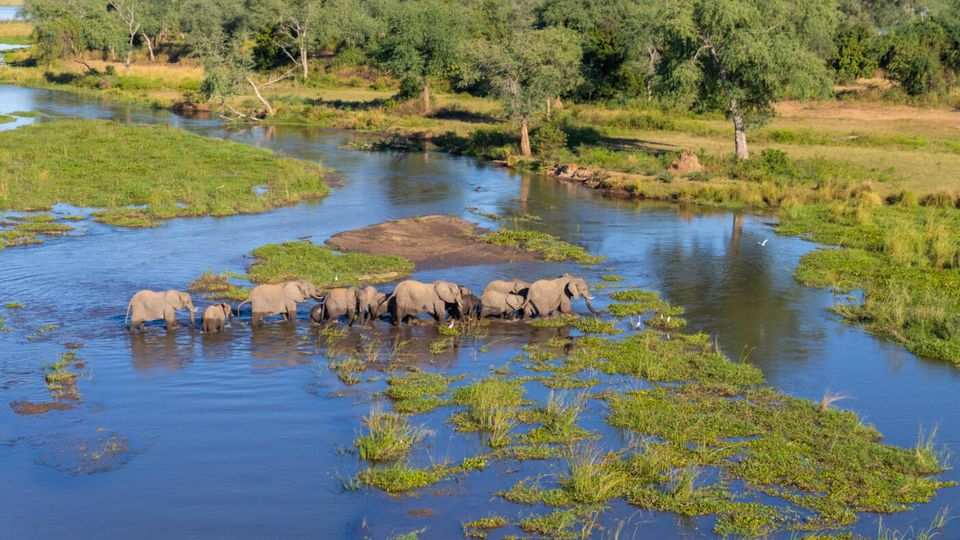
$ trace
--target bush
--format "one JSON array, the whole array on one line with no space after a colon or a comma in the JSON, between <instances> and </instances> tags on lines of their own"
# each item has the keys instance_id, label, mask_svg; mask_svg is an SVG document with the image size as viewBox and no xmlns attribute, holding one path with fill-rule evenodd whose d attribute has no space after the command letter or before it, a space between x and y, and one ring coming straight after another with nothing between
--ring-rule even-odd
<instances>
[{"instance_id":1,"label":"bush","mask_svg":"<svg viewBox=\"0 0 960 540\"><path fill-rule=\"evenodd\" d=\"M552 155L558 150L565 148L567 143L567 135L564 129L566 122L559 115L555 115L541 124L535 129L531 137L532 146L535 153L545 156Z\"/></svg>"}]
</instances>

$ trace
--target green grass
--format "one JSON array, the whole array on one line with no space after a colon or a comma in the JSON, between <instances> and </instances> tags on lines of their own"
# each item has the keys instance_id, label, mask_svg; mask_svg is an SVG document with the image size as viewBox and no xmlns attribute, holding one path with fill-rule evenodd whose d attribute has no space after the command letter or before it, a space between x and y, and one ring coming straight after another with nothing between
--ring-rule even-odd
<instances>
[{"instance_id":1,"label":"green grass","mask_svg":"<svg viewBox=\"0 0 960 540\"><path fill-rule=\"evenodd\" d=\"M76 380L81 374L70 369L81 365L76 353L71 350L60 355L56 362L44 367L44 379L47 387L53 396L60 398L65 397L69 399L75 399L78 397L76 389Z\"/></svg>"},{"instance_id":2,"label":"green grass","mask_svg":"<svg viewBox=\"0 0 960 540\"><path fill-rule=\"evenodd\" d=\"M443 481L452 473L451 467L444 465L437 465L422 469L412 468L403 463L397 463L390 466L366 469L357 475L357 480L362 483L376 487L391 493L400 493L420 488Z\"/></svg>"},{"instance_id":3,"label":"green grass","mask_svg":"<svg viewBox=\"0 0 960 540\"><path fill-rule=\"evenodd\" d=\"M518 381L499 378L489 378L455 390L453 394L453 401L466 408L455 414L451 420L459 431L481 432L490 446L496 448L509 444L512 438L510 432L516 424L516 409L523 401L524 389Z\"/></svg>"},{"instance_id":4,"label":"green grass","mask_svg":"<svg viewBox=\"0 0 960 540\"><path fill-rule=\"evenodd\" d=\"M487 531L505 527L509 523L507 519L498 515L487 517L469 521L462 524L464 536L468 538L487 538Z\"/></svg>"},{"instance_id":5,"label":"green grass","mask_svg":"<svg viewBox=\"0 0 960 540\"><path fill-rule=\"evenodd\" d=\"M577 422L582 412L584 403L582 397L572 400L563 398L560 394L551 392L545 406L536 409L529 419L541 424L522 436L524 442L530 444L553 443L568 443L588 438L592 436L590 432L580 427Z\"/></svg>"},{"instance_id":6,"label":"green grass","mask_svg":"<svg viewBox=\"0 0 960 540\"><path fill-rule=\"evenodd\" d=\"M256 249L252 253L255 259L248 271L249 279L256 283L277 282L292 279L307 279L319 288L390 282L409 275L414 267L413 263L401 257L369 255L357 253L338 253L326 247L307 242L289 242L278 244L269 244Z\"/></svg>"},{"instance_id":7,"label":"green grass","mask_svg":"<svg viewBox=\"0 0 960 540\"><path fill-rule=\"evenodd\" d=\"M354 444L361 458L373 461L394 460L406 456L412 446L424 438L428 433L423 429L412 426L407 418L398 414L384 412L380 407L375 405L363 420L367 433L356 440Z\"/></svg>"},{"instance_id":8,"label":"green grass","mask_svg":"<svg viewBox=\"0 0 960 540\"><path fill-rule=\"evenodd\" d=\"M538 328L555 328L572 327L588 334L608 334L613 335L621 333L623 331L617 328L613 322L603 320L598 317L581 317L574 315L562 315L554 317L533 319L529 325Z\"/></svg>"},{"instance_id":9,"label":"green grass","mask_svg":"<svg viewBox=\"0 0 960 540\"><path fill-rule=\"evenodd\" d=\"M213 215L218 216L258 212L322 196L330 190L323 181L323 169L315 164L275 156L272 152L241 144L194 135L171 127L126 125L96 120L57 120L0 132L0 208L19 210L48 208L57 203L66 203L78 206L106 208L108 212L96 215L99 221L122 225L148 225L160 220L183 216ZM259 185L269 189L264 195L257 195L253 189ZM123 207L145 205L144 210L130 211Z\"/></svg>"},{"instance_id":10,"label":"green grass","mask_svg":"<svg viewBox=\"0 0 960 540\"><path fill-rule=\"evenodd\" d=\"M502 229L482 236L482 240L492 244L513 246L523 250L539 253L543 260L552 261L573 261L585 264L592 264L602 261L606 257L592 256L583 248L563 241L550 234L538 231L519 229Z\"/></svg>"},{"instance_id":11,"label":"green grass","mask_svg":"<svg viewBox=\"0 0 960 540\"><path fill-rule=\"evenodd\" d=\"M839 246L844 249L821 249L804 255L796 272L797 280L808 286L828 287L843 291L863 290L864 302L835 305L834 311L886 339L903 344L916 354L949 361L960 366L960 236L960 211L936 207L939 201L935 197L926 201L930 206L918 206L918 200L901 197L896 205L850 207L821 205L795 207L786 213L778 231L784 234L801 235L823 243Z\"/></svg>"},{"instance_id":12,"label":"green grass","mask_svg":"<svg viewBox=\"0 0 960 540\"><path fill-rule=\"evenodd\" d=\"M447 403L440 397L445 394L452 379L443 375L421 372L413 372L389 378L387 382L388 387L384 394L394 400L393 408L396 412L404 414L416 414L425 413Z\"/></svg>"},{"instance_id":13,"label":"green grass","mask_svg":"<svg viewBox=\"0 0 960 540\"><path fill-rule=\"evenodd\" d=\"M5 304L5 308L9 310L16 309L20 309L25 307L25 305L21 303L11 302Z\"/></svg>"},{"instance_id":14,"label":"green grass","mask_svg":"<svg viewBox=\"0 0 960 540\"><path fill-rule=\"evenodd\" d=\"M241 302L248 298L250 290L239 286L233 283L230 279L246 279L245 275L230 273L226 272L219 274L215 274L211 271L207 270L198 278L189 284L188 290L192 292L198 292L203 294L205 298L220 300L229 300Z\"/></svg>"}]
</instances>

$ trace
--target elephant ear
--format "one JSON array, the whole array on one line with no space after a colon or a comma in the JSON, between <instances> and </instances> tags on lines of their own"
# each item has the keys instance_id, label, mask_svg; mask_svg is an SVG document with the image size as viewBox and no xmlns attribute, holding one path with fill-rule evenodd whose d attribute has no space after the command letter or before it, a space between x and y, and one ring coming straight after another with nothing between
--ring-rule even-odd
<instances>
[{"instance_id":1,"label":"elephant ear","mask_svg":"<svg viewBox=\"0 0 960 540\"><path fill-rule=\"evenodd\" d=\"M577 279L571 279L566 282L565 287L567 294L575 300L579 300L580 296L580 290L577 284Z\"/></svg>"},{"instance_id":2,"label":"elephant ear","mask_svg":"<svg viewBox=\"0 0 960 540\"><path fill-rule=\"evenodd\" d=\"M445 303L456 303L456 289L452 284L445 282L437 282L434 287L436 293Z\"/></svg>"},{"instance_id":3,"label":"elephant ear","mask_svg":"<svg viewBox=\"0 0 960 540\"><path fill-rule=\"evenodd\" d=\"M507 297L506 302L508 306L514 309L519 309L523 306L524 300L521 296L513 294L509 294Z\"/></svg>"},{"instance_id":4,"label":"elephant ear","mask_svg":"<svg viewBox=\"0 0 960 540\"><path fill-rule=\"evenodd\" d=\"M226 318L231 318L233 313L231 305L227 303L222 303L221 305L221 309L222 309Z\"/></svg>"},{"instance_id":5,"label":"elephant ear","mask_svg":"<svg viewBox=\"0 0 960 540\"><path fill-rule=\"evenodd\" d=\"M289 299L299 302L304 300L306 296L303 289L303 285L298 282L289 282L284 285L283 290L284 296Z\"/></svg>"}]
</instances>

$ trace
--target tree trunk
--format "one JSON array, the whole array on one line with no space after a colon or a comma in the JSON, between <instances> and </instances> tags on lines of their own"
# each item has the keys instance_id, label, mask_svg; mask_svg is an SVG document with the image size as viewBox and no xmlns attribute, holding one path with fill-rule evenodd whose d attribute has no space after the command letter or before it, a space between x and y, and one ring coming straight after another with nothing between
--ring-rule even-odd
<instances>
[{"instance_id":1,"label":"tree trunk","mask_svg":"<svg viewBox=\"0 0 960 540\"><path fill-rule=\"evenodd\" d=\"M308 60L307 48L305 43L300 46L300 63L302 68L302 72L304 83L305 84L308 78L309 73Z\"/></svg>"},{"instance_id":2,"label":"tree trunk","mask_svg":"<svg viewBox=\"0 0 960 540\"><path fill-rule=\"evenodd\" d=\"M749 153L746 136L744 122L743 118L738 106L737 99L731 100L731 106L730 110L734 125L735 151L736 157L741 160L749 159Z\"/></svg>"},{"instance_id":3,"label":"tree trunk","mask_svg":"<svg viewBox=\"0 0 960 540\"><path fill-rule=\"evenodd\" d=\"M552 104L552 100L549 96L546 99L546 118L549 119L551 115Z\"/></svg>"},{"instance_id":4,"label":"tree trunk","mask_svg":"<svg viewBox=\"0 0 960 540\"><path fill-rule=\"evenodd\" d=\"M425 115L431 114L431 109L429 89L428 83L424 79L424 83L422 93L422 101L423 111Z\"/></svg>"},{"instance_id":5,"label":"tree trunk","mask_svg":"<svg viewBox=\"0 0 960 540\"><path fill-rule=\"evenodd\" d=\"M253 90L258 100L263 104L265 111L265 116L272 116L275 112L270 104L262 95L259 89L250 77L246 77L246 80Z\"/></svg>"},{"instance_id":6,"label":"tree trunk","mask_svg":"<svg viewBox=\"0 0 960 540\"><path fill-rule=\"evenodd\" d=\"M532 156L532 154L529 136L528 123L528 117L523 117L521 121L520 138L521 154L526 157Z\"/></svg>"},{"instance_id":7,"label":"tree trunk","mask_svg":"<svg viewBox=\"0 0 960 540\"><path fill-rule=\"evenodd\" d=\"M149 37L146 32L141 32L148 50L149 56L151 63L155 63L156 59L155 57L153 43Z\"/></svg>"}]
</instances>

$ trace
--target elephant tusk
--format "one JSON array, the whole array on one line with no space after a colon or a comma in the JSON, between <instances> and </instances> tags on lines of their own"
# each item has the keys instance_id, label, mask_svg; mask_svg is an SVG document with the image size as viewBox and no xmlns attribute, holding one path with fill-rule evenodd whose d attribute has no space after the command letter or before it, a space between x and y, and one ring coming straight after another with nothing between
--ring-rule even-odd
<instances>
[{"instance_id":1,"label":"elephant tusk","mask_svg":"<svg viewBox=\"0 0 960 540\"><path fill-rule=\"evenodd\" d=\"M592 300L595 298L589 295L586 294L584 295L587 300Z\"/></svg>"}]
</instances>

